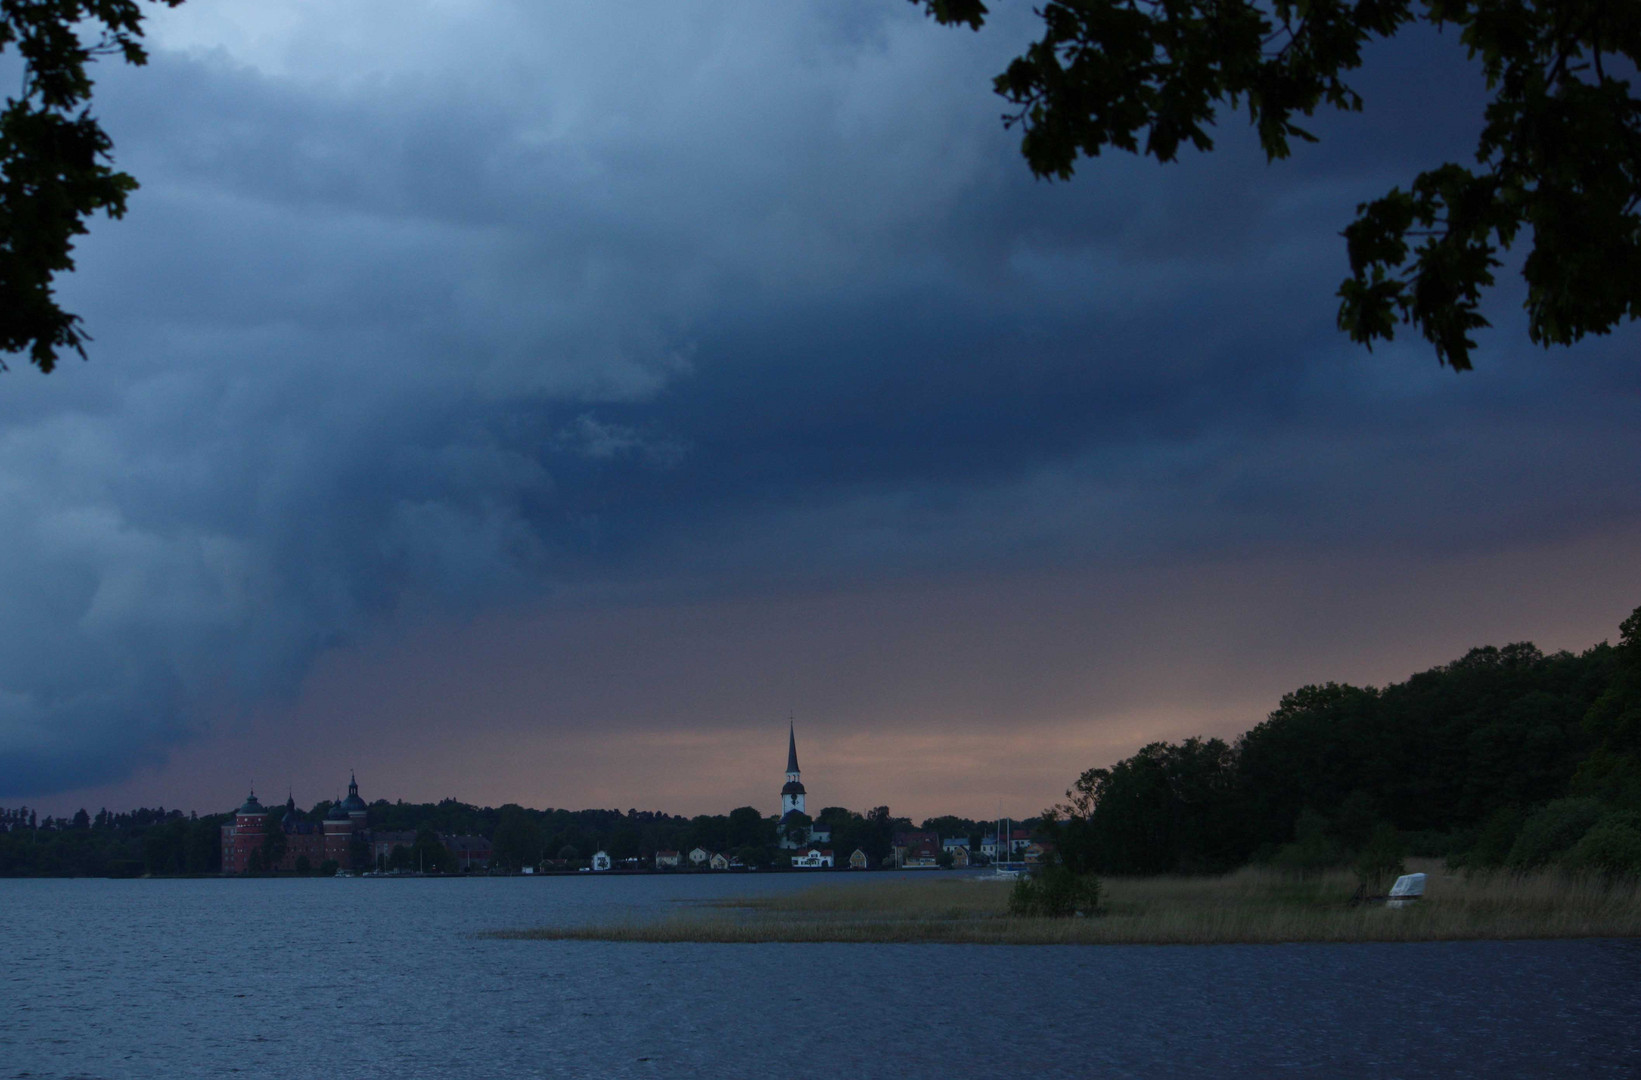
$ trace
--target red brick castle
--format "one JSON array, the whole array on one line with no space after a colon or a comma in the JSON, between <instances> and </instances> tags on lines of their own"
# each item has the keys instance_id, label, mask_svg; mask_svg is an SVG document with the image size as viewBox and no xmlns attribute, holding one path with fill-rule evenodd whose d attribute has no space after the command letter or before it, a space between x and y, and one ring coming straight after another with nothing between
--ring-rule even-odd
<instances>
[{"instance_id":1,"label":"red brick castle","mask_svg":"<svg viewBox=\"0 0 1641 1080\"><path fill-rule=\"evenodd\" d=\"M367 804L359 797L356 779L351 774L347 798L331 807L321 825L302 819L296 809L293 797L288 798L283 817L276 820L274 810L261 806L253 792L236 811L233 823L222 825L222 868L225 873L243 873L253 869L293 871L299 868L317 869L328 860L345 869L351 865L351 846L355 840L367 841ZM262 866L267 835L273 829L283 830L284 853L273 866Z\"/></svg>"}]
</instances>

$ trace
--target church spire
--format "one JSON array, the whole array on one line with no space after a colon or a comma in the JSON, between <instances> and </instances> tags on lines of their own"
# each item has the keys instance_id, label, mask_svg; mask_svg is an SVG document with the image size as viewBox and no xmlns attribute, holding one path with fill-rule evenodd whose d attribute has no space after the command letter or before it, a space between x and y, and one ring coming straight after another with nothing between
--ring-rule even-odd
<instances>
[{"instance_id":1,"label":"church spire","mask_svg":"<svg viewBox=\"0 0 1641 1080\"><path fill-rule=\"evenodd\" d=\"M789 717L789 737L786 781L781 790L781 808L780 843L783 848L794 848L810 839L809 827L801 822L806 815L805 805L806 791L800 777L795 738L795 725Z\"/></svg>"}]
</instances>

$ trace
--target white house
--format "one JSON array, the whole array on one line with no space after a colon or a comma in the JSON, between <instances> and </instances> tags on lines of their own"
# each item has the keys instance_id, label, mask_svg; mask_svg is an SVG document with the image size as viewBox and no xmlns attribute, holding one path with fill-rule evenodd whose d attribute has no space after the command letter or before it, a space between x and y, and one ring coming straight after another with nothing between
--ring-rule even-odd
<instances>
[{"instance_id":1,"label":"white house","mask_svg":"<svg viewBox=\"0 0 1641 1080\"><path fill-rule=\"evenodd\" d=\"M656 850L654 858L654 863L657 868L668 867L678 867L680 863L680 853L673 850Z\"/></svg>"},{"instance_id":2,"label":"white house","mask_svg":"<svg viewBox=\"0 0 1641 1080\"><path fill-rule=\"evenodd\" d=\"M811 847L807 851L792 857L791 866L798 868L832 868L834 864L834 853L830 850L824 850Z\"/></svg>"},{"instance_id":3,"label":"white house","mask_svg":"<svg viewBox=\"0 0 1641 1080\"><path fill-rule=\"evenodd\" d=\"M1011 828L1006 832L1007 852L1002 858L1011 859L1024 851L1031 842L1031 835L1028 830ZM998 857L998 838L996 834L983 837L981 850L986 856Z\"/></svg>"},{"instance_id":4,"label":"white house","mask_svg":"<svg viewBox=\"0 0 1641 1080\"><path fill-rule=\"evenodd\" d=\"M699 868L707 864L711 860L712 854L703 848L697 847L689 851L688 858L693 866Z\"/></svg>"},{"instance_id":5,"label":"white house","mask_svg":"<svg viewBox=\"0 0 1641 1080\"><path fill-rule=\"evenodd\" d=\"M606 851L599 850L592 856L591 867L593 871L605 871L610 870L612 865L611 858Z\"/></svg>"},{"instance_id":6,"label":"white house","mask_svg":"<svg viewBox=\"0 0 1641 1080\"><path fill-rule=\"evenodd\" d=\"M730 861L729 857L722 853L715 853L710 858L710 867L714 870L726 870L730 868Z\"/></svg>"}]
</instances>

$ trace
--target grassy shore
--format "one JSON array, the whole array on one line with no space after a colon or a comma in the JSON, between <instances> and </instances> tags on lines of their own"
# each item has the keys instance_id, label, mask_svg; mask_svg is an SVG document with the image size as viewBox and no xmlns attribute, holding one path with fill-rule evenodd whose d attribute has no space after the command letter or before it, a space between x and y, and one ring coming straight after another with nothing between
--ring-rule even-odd
<instances>
[{"instance_id":1,"label":"grassy shore","mask_svg":"<svg viewBox=\"0 0 1641 1080\"><path fill-rule=\"evenodd\" d=\"M1007 914L1009 884L948 877L821 884L783 895L737 898L689 907L657 920L543 927L495 932L489 936L511 939L729 943L804 942L1017 944L1176 944L1387 941L1641 936L1641 888L1634 882L1610 886L1553 874L1458 876L1433 864L1410 867L1430 874L1425 900L1407 909L1389 910L1380 905L1347 906L1356 881L1344 871L1304 880L1253 867L1220 877L1104 878L1101 912L1096 917L1067 919L1014 918Z\"/></svg>"}]
</instances>

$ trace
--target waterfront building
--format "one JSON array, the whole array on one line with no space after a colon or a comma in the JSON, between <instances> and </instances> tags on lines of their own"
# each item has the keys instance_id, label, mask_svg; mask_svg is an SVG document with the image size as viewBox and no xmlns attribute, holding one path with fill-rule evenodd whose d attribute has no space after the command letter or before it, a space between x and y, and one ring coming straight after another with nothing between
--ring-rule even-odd
<instances>
[{"instance_id":1,"label":"waterfront building","mask_svg":"<svg viewBox=\"0 0 1641 1080\"><path fill-rule=\"evenodd\" d=\"M798 868L832 868L834 864L834 854L830 849L824 850L812 847L801 854L793 856L791 866Z\"/></svg>"},{"instance_id":2,"label":"waterfront building","mask_svg":"<svg viewBox=\"0 0 1641 1080\"><path fill-rule=\"evenodd\" d=\"M379 870L388 869L395 849L402 848L408 853L414 846L417 833L411 830L373 830L370 837L372 866Z\"/></svg>"},{"instance_id":3,"label":"waterfront building","mask_svg":"<svg viewBox=\"0 0 1641 1080\"><path fill-rule=\"evenodd\" d=\"M467 871L488 869L494 855L491 841L479 835L439 833L436 839L454 856L458 870ZM392 868L394 852L401 849L408 854L414 847L419 833L411 830L370 830L369 837L371 863L378 871ZM414 864L401 864L411 869L418 869Z\"/></svg>"},{"instance_id":4,"label":"waterfront building","mask_svg":"<svg viewBox=\"0 0 1641 1080\"><path fill-rule=\"evenodd\" d=\"M317 870L326 862L334 862L343 869L352 865L352 845L357 840L366 842L368 809L358 794L356 778L350 774L348 798L332 806L321 823L309 822L297 811L293 796L289 796L282 815L276 819L274 810L263 806L252 791L245 802L236 810L233 821L220 827L224 873L242 873L255 869L290 871L306 868ZM263 865L269 833L277 828L282 834L283 853L272 867Z\"/></svg>"},{"instance_id":5,"label":"waterfront building","mask_svg":"<svg viewBox=\"0 0 1641 1080\"><path fill-rule=\"evenodd\" d=\"M903 868L933 868L938 866L938 856L941 849L939 836L931 831L914 831L895 835L892 842L897 865Z\"/></svg>"},{"instance_id":6,"label":"waterfront building","mask_svg":"<svg viewBox=\"0 0 1641 1080\"><path fill-rule=\"evenodd\" d=\"M612 865L611 858L607 852L599 850L592 856L591 865L591 869L595 871L605 871L610 870Z\"/></svg>"},{"instance_id":7,"label":"waterfront building","mask_svg":"<svg viewBox=\"0 0 1641 1080\"><path fill-rule=\"evenodd\" d=\"M983 837L981 850L984 855L1006 861L1022 853L1031 842L1031 833L1028 829L1012 828L1004 831L1006 851L1000 857L997 833Z\"/></svg>"},{"instance_id":8,"label":"waterfront building","mask_svg":"<svg viewBox=\"0 0 1641 1080\"><path fill-rule=\"evenodd\" d=\"M701 868L709 862L713 854L702 847L696 847L690 851L688 858L691 864L697 868Z\"/></svg>"},{"instance_id":9,"label":"waterfront building","mask_svg":"<svg viewBox=\"0 0 1641 1080\"><path fill-rule=\"evenodd\" d=\"M680 863L680 852L673 850L659 850L655 852L654 863L657 868L677 868Z\"/></svg>"},{"instance_id":10,"label":"waterfront building","mask_svg":"<svg viewBox=\"0 0 1641 1080\"><path fill-rule=\"evenodd\" d=\"M482 836L466 834L458 835L440 834L440 840L444 847L452 853L459 869L464 872L488 869L493 856L493 849L490 841Z\"/></svg>"},{"instance_id":11,"label":"waterfront building","mask_svg":"<svg viewBox=\"0 0 1641 1080\"><path fill-rule=\"evenodd\" d=\"M852 869L867 869L869 866L869 858L862 849L856 848L849 857L849 867Z\"/></svg>"}]
</instances>

